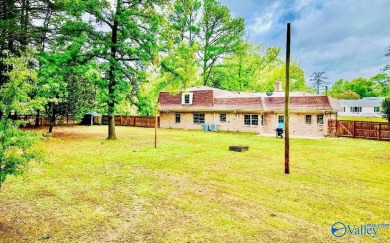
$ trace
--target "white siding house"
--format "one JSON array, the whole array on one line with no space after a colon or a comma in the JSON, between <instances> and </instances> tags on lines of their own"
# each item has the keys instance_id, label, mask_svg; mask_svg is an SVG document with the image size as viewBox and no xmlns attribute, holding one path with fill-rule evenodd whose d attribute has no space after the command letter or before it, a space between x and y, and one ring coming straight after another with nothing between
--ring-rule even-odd
<instances>
[{"instance_id":1,"label":"white siding house","mask_svg":"<svg viewBox=\"0 0 390 243\"><path fill-rule=\"evenodd\" d=\"M381 112L381 104L384 99L383 97L363 97L362 99L356 100L346 100L340 99L339 102L342 108L342 111L337 114L340 116L345 116L368 117L382 117L383 115Z\"/></svg>"}]
</instances>

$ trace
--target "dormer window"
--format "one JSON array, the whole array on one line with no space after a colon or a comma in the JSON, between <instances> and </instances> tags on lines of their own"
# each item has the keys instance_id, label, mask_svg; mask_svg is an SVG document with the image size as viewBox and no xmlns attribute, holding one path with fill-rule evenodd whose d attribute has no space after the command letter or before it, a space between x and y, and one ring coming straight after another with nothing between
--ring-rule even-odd
<instances>
[{"instance_id":1,"label":"dormer window","mask_svg":"<svg viewBox=\"0 0 390 243\"><path fill-rule=\"evenodd\" d=\"M183 93L182 96L182 104L192 104L193 96L193 94L191 93Z\"/></svg>"}]
</instances>

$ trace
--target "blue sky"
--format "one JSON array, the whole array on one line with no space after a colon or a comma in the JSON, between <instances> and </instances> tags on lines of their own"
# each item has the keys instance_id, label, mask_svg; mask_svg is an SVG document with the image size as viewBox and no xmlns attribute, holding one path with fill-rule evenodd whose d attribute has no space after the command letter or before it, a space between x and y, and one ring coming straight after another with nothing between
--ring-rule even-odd
<instances>
[{"instance_id":1,"label":"blue sky","mask_svg":"<svg viewBox=\"0 0 390 243\"><path fill-rule=\"evenodd\" d=\"M299 61L305 73L307 82L314 71L325 71L329 81L333 82L341 78L349 80L358 77L370 77L376 74L386 64L390 63L390 59L384 56L390 46L390 0L282 0L278 1L266 0L220 0L222 4L228 6L233 16L245 18L245 23L249 38L253 43L268 46L278 46L283 48L281 56L284 60L285 54L286 24L290 21L292 30L291 45L291 54L293 59Z\"/></svg>"}]
</instances>

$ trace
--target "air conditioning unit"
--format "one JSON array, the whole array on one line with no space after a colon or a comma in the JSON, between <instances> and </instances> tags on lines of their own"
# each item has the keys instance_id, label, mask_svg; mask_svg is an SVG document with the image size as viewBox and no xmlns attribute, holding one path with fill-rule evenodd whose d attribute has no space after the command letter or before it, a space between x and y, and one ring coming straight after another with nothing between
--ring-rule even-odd
<instances>
[{"instance_id":1,"label":"air conditioning unit","mask_svg":"<svg viewBox=\"0 0 390 243\"><path fill-rule=\"evenodd\" d=\"M209 126L209 130L215 132L216 132L220 129L219 128L217 124L210 124Z\"/></svg>"}]
</instances>

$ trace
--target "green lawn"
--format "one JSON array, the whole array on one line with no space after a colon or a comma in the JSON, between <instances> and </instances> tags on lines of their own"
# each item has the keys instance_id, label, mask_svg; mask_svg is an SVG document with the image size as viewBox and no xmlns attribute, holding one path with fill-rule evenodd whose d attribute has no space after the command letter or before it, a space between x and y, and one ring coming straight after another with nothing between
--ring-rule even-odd
<instances>
[{"instance_id":1,"label":"green lawn","mask_svg":"<svg viewBox=\"0 0 390 243\"><path fill-rule=\"evenodd\" d=\"M154 129L117 127L118 141L105 141L107 127L94 127L55 128L55 139L47 140L43 145L48 152L48 162L32 165L30 171L22 176L9 178L0 192L0 242L40 241L57 242L139 242L268 242L272 241L297 242L324 242L337 240L330 232L332 224L339 221L349 224L390 223L390 142L340 138L312 139L291 139L291 175L284 175L284 140L279 138L261 137L256 134L169 130L159 129L158 148L154 149ZM376 237L347 235L340 239L345 242L390 241L390 229L380 229ZM249 145L249 151L240 153L228 151L228 145Z\"/></svg>"},{"instance_id":2,"label":"green lawn","mask_svg":"<svg viewBox=\"0 0 390 243\"><path fill-rule=\"evenodd\" d=\"M388 122L388 120L384 118L376 117L350 117L344 116L346 117L338 117L338 120L342 120L355 121L361 121L378 122Z\"/></svg>"}]
</instances>

